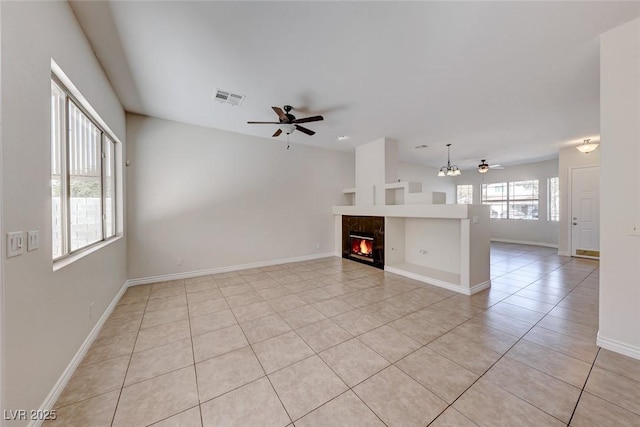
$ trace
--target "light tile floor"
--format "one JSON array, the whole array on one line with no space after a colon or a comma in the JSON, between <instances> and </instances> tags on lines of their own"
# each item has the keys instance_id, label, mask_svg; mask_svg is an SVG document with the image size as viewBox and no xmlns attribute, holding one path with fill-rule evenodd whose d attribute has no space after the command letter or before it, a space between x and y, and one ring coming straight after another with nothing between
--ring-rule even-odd
<instances>
[{"instance_id":1,"label":"light tile floor","mask_svg":"<svg viewBox=\"0 0 640 427\"><path fill-rule=\"evenodd\" d=\"M305 426L538 426L640 426L640 362L599 348L595 344L598 321L598 262L558 256L554 249L510 244L491 244L492 289L467 297L337 257L128 288L56 404L58 419L49 425L78 426Z\"/></svg>"}]
</instances>

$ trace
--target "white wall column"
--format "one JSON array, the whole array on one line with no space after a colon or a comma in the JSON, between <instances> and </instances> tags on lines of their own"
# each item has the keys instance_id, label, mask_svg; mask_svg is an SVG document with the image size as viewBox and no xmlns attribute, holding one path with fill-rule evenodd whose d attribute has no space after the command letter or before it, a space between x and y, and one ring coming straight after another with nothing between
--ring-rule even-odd
<instances>
[{"instance_id":1,"label":"white wall column","mask_svg":"<svg viewBox=\"0 0 640 427\"><path fill-rule=\"evenodd\" d=\"M600 284L600 323L597 343L602 347L640 359L640 248L640 233L633 229L640 227L640 170L637 166L640 156L640 18L602 34L601 40L601 189L601 261Z\"/></svg>"},{"instance_id":2,"label":"white wall column","mask_svg":"<svg viewBox=\"0 0 640 427\"><path fill-rule=\"evenodd\" d=\"M398 145L397 141L386 138L382 138L356 147L355 165L356 175L355 179L356 185L356 197L355 204L359 206L386 205L386 194L385 183L396 182L397 178L398 158Z\"/></svg>"}]
</instances>

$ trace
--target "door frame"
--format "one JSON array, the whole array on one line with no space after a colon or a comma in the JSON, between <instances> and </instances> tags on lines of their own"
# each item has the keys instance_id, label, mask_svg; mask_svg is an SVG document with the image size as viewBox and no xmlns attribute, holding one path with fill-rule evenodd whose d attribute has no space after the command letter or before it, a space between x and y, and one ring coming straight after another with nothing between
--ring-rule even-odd
<instances>
[{"instance_id":1,"label":"door frame","mask_svg":"<svg viewBox=\"0 0 640 427\"><path fill-rule=\"evenodd\" d=\"M0 272L0 407L3 411L6 408L5 403L6 396L5 389L5 367L6 359L4 351L5 346L4 343L5 339L4 302L5 291L4 286L5 254L5 247L4 242L5 236L3 222L3 174L0 172L0 244ZM4 171L3 164L3 146L2 139L3 131L2 98L2 87L0 82L0 171ZM2 11L2 4L0 4L0 19ZM0 426L6 424L0 419ZM1 56L0 56L0 71L2 63Z\"/></svg>"},{"instance_id":2,"label":"door frame","mask_svg":"<svg viewBox=\"0 0 640 427\"><path fill-rule=\"evenodd\" d=\"M573 245L573 228L572 224L573 220L573 174L574 170L598 168L600 173L601 167L600 165L589 165L587 166L579 166L569 167L568 180L568 193L567 197L568 201L568 211L567 216L569 231L569 235L568 248L569 256L573 257L600 260L600 257L596 257L584 255L573 255L574 250ZM600 189L600 179L598 179L598 192ZM600 213L600 201L599 199L598 208L598 213ZM598 227L598 233L600 233L600 227Z\"/></svg>"}]
</instances>

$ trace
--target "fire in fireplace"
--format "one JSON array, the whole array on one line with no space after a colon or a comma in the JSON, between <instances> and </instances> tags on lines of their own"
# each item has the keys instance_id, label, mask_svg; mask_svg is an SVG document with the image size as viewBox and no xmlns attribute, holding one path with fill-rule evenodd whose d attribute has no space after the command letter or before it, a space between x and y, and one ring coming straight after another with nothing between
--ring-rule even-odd
<instances>
[{"instance_id":1,"label":"fire in fireplace","mask_svg":"<svg viewBox=\"0 0 640 427\"><path fill-rule=\"evenodd\" d=\"M366 236L353 234L350 234L351 252L350 256L357 259L369 262L374 262L373 253L373 244L374 240L373 237Z\"/></svg>"}]
</instances>

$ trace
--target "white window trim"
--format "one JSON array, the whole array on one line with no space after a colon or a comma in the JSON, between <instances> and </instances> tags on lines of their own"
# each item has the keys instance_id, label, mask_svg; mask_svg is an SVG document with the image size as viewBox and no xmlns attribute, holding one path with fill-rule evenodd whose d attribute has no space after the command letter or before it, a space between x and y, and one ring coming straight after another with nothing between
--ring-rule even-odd
<instances>
[{"instance_id":1,"label":"white window trim","mask_svg":"<svg viewBox=\"0 0 640 427\"><path fill-rule=\"evenodd\" d=\"M57 271L73 263L118 241L124 237L122 233L119 233L107 240L103 240L96 243L73 252L73 253L60 257L53 261L53 272Z\"/></svg>"},{"instance_id":2,"label":"white window trim","mask_svg":"<svg viewBox=\"0 0 640 427\"><path fill-rule=\"evenodd\" d=\"M57 271L121 239L124 235L123 214L124 204L123 189L124 172L122 168L122 157L123 145L121 141L104 121L96 111L82 95L76 87L52 58L51 63L51 80L56 82L78 108L100 129L102 133L114 142L116 149L112 160L115 164L114 188L115 216L113 217L115 232L113 236L104 239L104 219L103 223L103 239L94 243L72 251L68 249L66 253L59 257L52 260L53 264L53 271ZM101 151L103 148L104 135L101 139ZM63 218L66 224L69 219ZM67 223L63 228L69 227ZM100 197L104 199L104 193ZM68 113L64 113L66 118Z\"/></svg>"}]
</instances>

